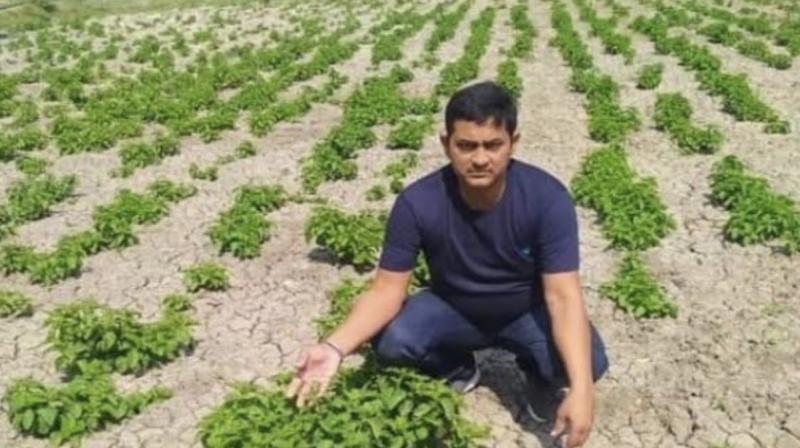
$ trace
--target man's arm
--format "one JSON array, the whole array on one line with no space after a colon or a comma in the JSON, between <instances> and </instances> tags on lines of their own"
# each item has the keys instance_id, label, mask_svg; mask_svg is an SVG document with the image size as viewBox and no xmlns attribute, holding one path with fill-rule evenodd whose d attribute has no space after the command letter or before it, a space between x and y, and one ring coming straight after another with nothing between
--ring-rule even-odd
<instances>
[{"instance_id":1,"label":"man's arm","mask_svg":"<svg viewBox=\"0 0 800 448\"><path fill-rule=\"evenodd\" d=\"M562 446L573 448L582 446L589 437L593 420L594 392L591 359L591 334L580 285L579 272L575 270L561 273L543 274L544 294L550 317L554 341L560 353L569 381L569 392L559 407L551 435L560 439L565 431L569 433Z\"/></svg>"},{"instance_id":2,"label":"man's arm","mask_svg":"<svg viewBox=\"0 0 800 448\"><path fill-rule=\"evenodd\" d=\"M330 336L327 340L337 346L347 355L357 349L360 345L369 340L393 319L399 312L406 297L407 291L412 275L412 271L395 272L384 269L378 269L373 282L367 290L357 298L355 305L345 320Z\"/></svg>"},{"instance_id":3,"label":"man's arm","mask_svg":"<svg viewBox=\"0 0 800 448\"><path fill-rule=\"evenodd\" d=\"M560 353L568 376L571 389L581 391L591 391L593 387L591 360L590 328L580 285L579 271L543 274L544 295L551 320L554 340Z\"/></svg>"}]
</instances>

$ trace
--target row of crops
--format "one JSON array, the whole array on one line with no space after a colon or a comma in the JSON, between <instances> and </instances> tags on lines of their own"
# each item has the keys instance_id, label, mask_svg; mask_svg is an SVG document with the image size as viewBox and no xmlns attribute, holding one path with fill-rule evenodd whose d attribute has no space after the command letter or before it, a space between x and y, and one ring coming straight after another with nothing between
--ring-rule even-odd
<instances>
[{"instance_id":1,"label":"row of crops","mask_svg":"<svg viewBox=\"0 0 800 448\"><path fill-rule=\"evenodd\" d=\"M366 192L367 201L379 201L400 192L419 161L417 153L434 131L442 100L477 77L499 22L506 19L514 38L497 65L496 79L520 99L526 87L521 71L530 57L538 33L530 19L537 11L526 1L477 8L472 0L428 6L410 5L392 8L367 30L353 7L326 6L333 20L295 16L286 30L272 31L264 42L253 43L251 37L268 32L259 26L228 36L217 30L233 19L214 14L211 26L187 34L172 26L161 34L128 39L97 22L18 35L2 51L25 55L26 69L0 76L0 161L14 167L20 176L7 187L0 211L0 274L26 276L31 283L49 286L80 276L87 257L137 245L141 228L162 221L176 204L191 200L228 165L259 155L257 145L247 139L208 165L191 164L186 171L193 184L158 179L141 191L121 189L109 202L93 207L90 229L62 235L50 251L7 240L24 224L49 216L54 208L72 196L81 179L49 174L48 150L63 157L118 148L119 164L108 176L130 178L179 154L187 137L209 142L223 139L227 130L247 129L254 138L266 136L280 123L299 119L319 104L337 102L342 108L342 117L298 162L301 190L293 193L280 185L248 184L236 189L228 204L204 233L218 253L242 260L258 258L276 228L269 216L288 204L315 204L305 224L305 238L360 273L375 269L384 234L386 210L345 211L315 194L325 182L356 180L358 153L381 144L397 153ZM601 287L601 294L637 318L677 316L678 306L648 270L645 253L663 243L679 222L662 201L655 179L640 176L628 158L630 136L642 129L642 111L623 106L621 84L598 68L584 40L597 39L606 53L638 68L638 88L655 96L654 124L681 154L712 157L723 149L726 136L716 127L696 122L690 100L682 93L659 90L664 64L639 64L632 33L650 41L658 53L693 73L701 90L721 99L722 111L738 120L763 123L765 133L792 133L789 120L762 100L744 75L730 73L704 40L729 47L774 69L789 69L798 51L798 22L757 13L762 2L738 14L692 1L654 5L653 15L630 18L628 8L612 0L605 2L609 16L586 0L547 1L555 37L551 42L571 71L570 88L583 97L589 137L600 145L587 154L569 185L577 203L596 212L603 235L622 257L615 276ZM57 355L54 368L63 376L62 384L49 385L29 376L11 381L3 397L10 421L20 434L63 442L76 441L171 397L173 391L160 387L130 394L117 391L111 375L141 375L189 354L195 345L193 305L207 291L225 291L232 283L220 257L182 268L184 290L163 297L160 318L145 323L138 313L86 299L54 307L45 320L48 347ZM462 400L442 384L405 370L380 368L367 348L363 366L342 371L328 396L312 410L296 409L281 393L290 373L278 374L271 389L241 384L199 423L198 436L205 447L263 446L280 439L285 446L427 446L439 439L454 447L474 446L488 432L462 417ZM740 245L780 240L786 253L800 252L800 210L790 197L779 193L732 155L717 160L708 176L714 204L730 213L721 236ZM364 281L345 279L329 291L330 311L316 319L318 336L323 337L345 318L354 298L368 286ZM18 291L1 290L0 318L23 318L37 311L36 301ZM341 70L369 43L371 72L363 81L353 83ZM438 75L429 96L410 97L402 90L422 69ZM438 68L441 49L462 28L466 42L456 58ZM428 27L420 58L408 66L404 46ZM413 287L425 286L429 273L421 257L414 273ZM379 126L390 128L384 142L379 136ZM128 76L114 75L114 66L126 69ZM578 20L589 30L585 38L576 25ZM786 50L777 54L766 42ZM22 93L32 87L39 97Z\"/></svg>"}]
</instances>

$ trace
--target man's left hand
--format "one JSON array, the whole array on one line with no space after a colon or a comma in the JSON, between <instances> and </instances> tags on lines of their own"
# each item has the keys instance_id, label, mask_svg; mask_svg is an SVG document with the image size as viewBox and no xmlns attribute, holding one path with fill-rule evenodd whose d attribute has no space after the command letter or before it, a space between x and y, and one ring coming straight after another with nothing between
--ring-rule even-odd
<instances>
[{"instance_id":1,"label":"man's left hand","mask_svg":"<svg viewBox=\"0 0 800 448\"><path fill-rule=\"evenodd\" d=\"M577 448L582 446L588 438L591 430L593 419L593 404L594 398L592 389L586 392L570 389L566 396L558 408L554 426L551 434L556 440L561 442L561 446L568 448ZM566 441L562 440L566 436Z\"/></svg>"}]
</instances>

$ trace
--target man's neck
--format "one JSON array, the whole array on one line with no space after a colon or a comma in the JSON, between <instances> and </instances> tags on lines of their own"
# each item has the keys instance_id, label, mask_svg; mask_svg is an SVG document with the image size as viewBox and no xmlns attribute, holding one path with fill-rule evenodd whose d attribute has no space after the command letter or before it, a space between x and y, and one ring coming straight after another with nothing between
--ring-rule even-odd
<instances>
[{"instance_id":1,"label":"man's neck","mask_svg":"<svg viewBox=\"0 0 800 448\"><path fill-rule=\"evenodd\" d=\"M507 173L494 184L485 189L474 189L468 187L459 179L459 193L467 205L474 210L484 211L489 210L501 199L505 189L507 177Z\"/></svg>"}]
</instances>

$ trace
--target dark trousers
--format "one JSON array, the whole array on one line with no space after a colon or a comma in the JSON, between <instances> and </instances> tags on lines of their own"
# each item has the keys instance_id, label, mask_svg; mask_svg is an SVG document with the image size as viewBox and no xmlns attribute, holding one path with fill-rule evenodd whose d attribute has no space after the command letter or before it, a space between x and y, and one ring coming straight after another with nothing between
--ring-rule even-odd
<instances>
[{"instance_id":1,"label":"dark trousers","mask_svg":"<svg viewBox=\"0 0 800 448\"><path fill-rule=\"evenodd\" d=\"M533 374L536 378L552 385L564 386L568 385L566 373L552 337L550 318L545 305L541 304L498 330L482 330L464 317L443 299L426 289L407 298L401 311L387 326L372 339L371 343L379 359L388 364L412 367L432 376L444 377L471 362L472 351L492 347L503 348L515 354L518 365L524 370ZM592 369L594 382L609 368L604 345L594 326L590 324Z\"/></svg>"}]
</instances>

